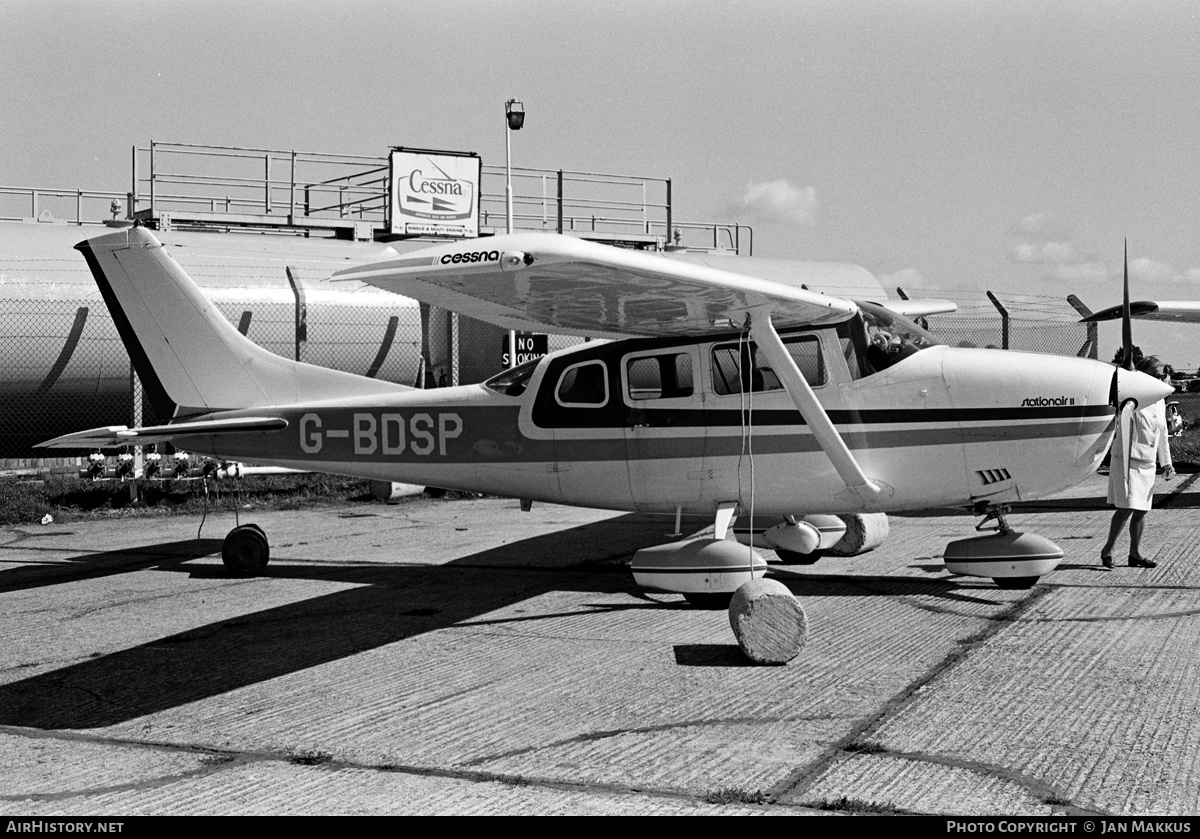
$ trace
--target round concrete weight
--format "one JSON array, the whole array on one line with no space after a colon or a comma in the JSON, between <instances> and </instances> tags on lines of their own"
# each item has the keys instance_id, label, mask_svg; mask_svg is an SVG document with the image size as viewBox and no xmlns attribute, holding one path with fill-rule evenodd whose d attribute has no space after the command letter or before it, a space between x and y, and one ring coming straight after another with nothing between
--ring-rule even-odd
<instances>
[{"instance_id":1,"label":"round concrete weight","mask_svg":"<svg viewBox=\"0 0 1200 839\"><path fill-rule=\"evenodd\" d=\"M846 524L846 531L842 538L828 551L831 555L851 556L871 550L883 543L889 533L889 525L886 513L873 513L869 514L844 514L839 516Z\"/></svg>"},{"instance_id":2,"label":"round concrete weight","mask_svg":"<svg viewBox=\"0 0 1200 839\"><path fill-rule=\"evenodd\" d=\"M806 613L787 587L776 580L763 578L747 582L737 589L730 604L729 617L734 634L744 654L758 664L785 664L797 655L806 643L808 630Z\"/></svg>"}]
</instances>

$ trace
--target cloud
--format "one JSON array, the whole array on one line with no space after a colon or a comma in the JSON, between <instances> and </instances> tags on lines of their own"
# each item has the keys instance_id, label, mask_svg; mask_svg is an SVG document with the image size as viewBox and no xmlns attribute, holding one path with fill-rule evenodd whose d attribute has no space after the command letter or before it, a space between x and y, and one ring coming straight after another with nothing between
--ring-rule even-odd
<instances>
[{"instance_id":1,"label":"cloud","mask_svg":"<svg viewBox=\"0 0 1200 839\"><path fill-rule=\"evenodd\" d=\"M1180 279L1180 275L1177 274L1172 266L1163 262L1148 258L1136 258L1129 261L1129 273L1131 282L1145 282L1149 283L1172 282Z\"/></svg>"},{"instance_id":2,"label":"cloud","mask_svg":"<svg viewBox=\"0 0 1200 839\"><path fill-rule=\"evenodd\" d=\"M1073 243L1074 236L1069 227L1048 213L1042 212L1028 215L1017 221L1007 232L1018 240L1011 244L1008 255L1011 260L1019 263L1044 266L1046 279L1076 286L1088 283L1102 283L1113 277L1113 272L1094 255L1080 252ZM1133 284L1178 283L1200 283L1200 268L1176 270L1171 264L1150 258L1133 258L1129 262L1130 279ZM1118 281L1123 273L1119 260L1115 268L1115 276Z\"/></svg>"},{"instance_id":3,"label":"cloud","mask_svg":"<svg viewBox=\"0 0 1200 839\"><path fill-rule=\"evenodd\" d=\"M1050 241L1041 243L1025 242L1017 243L1012 250L1012 258L1016 261L1026 263L1064 265L1080 262L1083 258L1069 241Z\"/></svg>"},{"instance_id":4,"label":"cloud","mask_svg":"<svg viewBox=\"0 0 1200 839\"><path fill-rule=\"evenodd\" d=\"M1076 263L1055 265L1051 270L1049 275L1052 279L1066 283L1078 284L1083 283L1101 283L1106 281L1108 277L1108 269L1106 265L1097 261L1081 261Z\"/></svg>"},{"instance_id":5,"label":"cloud","mask_svg":"<svg viewBox=\"0 0 1200 839\"><path fill-rule=\"evenodd\" d=\"M1081 253L1072 242L1074 235L1068 226L1047 212L1029 214L1017 221L1007 232L1019 240L1010 246L1009 259L1024 264L1045 266L1047 279L1067 283L1103 282L1109 276L1106 266L1091 255Z\"/></svg>"},{"instance_id":6,"label":"cloud","mask_svg":"<svg viewBox=\"0 0 1200 839\"><path fill-rule=\"evenodd\" d=\"M1009 233L1022 238L1033 239L1044 242L1053 241L1065 241L1072 238L1073 234L1069 227L1046 212L1041 212L1028 215L1017 221L1010 229Z\"/></svg>"},{"instance_id":7,"label":"cloud","mask_svg":"<svg viewBox=\"0 0 1200 839\"><path fill-rule=\"evenodd\" d=\"M893 273L877 276L878 281L886 288L900 287L905 288L919 288L925 286L926 280L916 268L905 268Z\"/></svg>"},{"instance_id":8,"label":"cloud","mask_svg":"<svg viewBox=\"0 0 1200 839\"><path fill-rule=\"evenodd\" d=\"M1012 235L1019 236L1023 239L1036 239L1042 241L1065 241L1073 238L1074 234L1068 226L1047 212L1034 212L1015 223L1008 231Z\"/></svg>"},{"instance_id":9,"label":"cloud","mask_svg":"<svg viewBox=\"0 0 1200 839\"><path fill-rule=\"evenodd\" d=\"M765 223L783 223L801 225L814 225L818 205L815 188L811 186L800 188L792 186L786 179L760 183L750 183L736 201L737 207L749 213L755 220Z\"/></svg>"}]
</instances>

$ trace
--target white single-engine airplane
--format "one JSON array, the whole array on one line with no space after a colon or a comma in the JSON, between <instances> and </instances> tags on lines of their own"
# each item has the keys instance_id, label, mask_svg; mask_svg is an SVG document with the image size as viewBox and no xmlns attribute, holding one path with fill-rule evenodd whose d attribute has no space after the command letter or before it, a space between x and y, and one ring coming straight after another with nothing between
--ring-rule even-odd
<instances>
[{"instance_id":1,"label":"white single-engine airplane","mask_svg":"<svg viewBox=\"0 0 1200 839\"><path fill-rule=\"evenodd\" d=\"M55 438L44 446L81 448L164 442L230 459L573 505L713 517L715 538L664 544L634 559L634 574L645 585L683 593L696 602L728 594L767 566L753 551L723 538L738 513L778 522L769 540L784 557L817 549L799 516L965 506L999 519L1001 536L1015 537L1002 517L1008 503L1053 494L1092 475L1110 443L1118 405L1161 400L1171 389L1149 376L1083 358L948 347L894 311L706 265L544 233L521 233L445 244L341 271L332 279L359 280L509 328L600 338L516 367L480 384L422 391L287 360L251 344L210 304L149 231L135 226L79 244L146 389L168 425L140 428L106 427ZM1039 544L984 536L946 556L948 571L992 577L1004 587L1028 587L1057 564L1063 553L1043 538ZM222 557L235 573L258 574L270 558L266 538L255 525L242 525L228 535Z\"/></svg>"}]
</instances>

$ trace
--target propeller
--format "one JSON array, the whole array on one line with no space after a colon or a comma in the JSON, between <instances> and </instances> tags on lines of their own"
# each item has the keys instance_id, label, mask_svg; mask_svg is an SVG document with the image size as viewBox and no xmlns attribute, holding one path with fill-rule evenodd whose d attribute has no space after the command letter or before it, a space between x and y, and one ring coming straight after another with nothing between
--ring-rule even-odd
<instances>
[{"instance_id":1,"label":"propeller","mask_svg":"<svg viewBox=\"0 0 1200 839\"><path fill-rule=\"evenodd\" d=\"M1123 368L1131 372L1134 368L1132 353L1131 314L1129 290L1128 255L1128 247L1126 238L1124 246L1123 300L1122 307L1122 330Z\"/></svg>"},{"instance_id":2,"label":"propeller","mask_svg":"<svg viewBox=\"0 0 1200 839\"><path fill-rule=\"evenodd\" d=\"M1172 387L1153 377L1134 370L1131 322L1131 306L1129 294L1128 247L1126 239L1124 251L1122 322L1122 339L1121 364L1114 369L1110 389L1110 403L1116 410L1116 434L1113 442L1112 461L1122 456L1125 466L1121 478L1128 496L1130 454L1132 445L1134 414L1137 410L1151 405L1173 392ZM1095 313L1084 317L1083 321L1092 322L1100 319ZM1120 449L1116 448L1119 440Z\"/></svg>"},{"instance_id":3,"label":"propeller","mask_svg":"<svg viewBox=\"0 0 1200 839\"><path fill-rule=\"evenodd\" d=\"M1132 444L1133 413L1138 409L1136 399L1127 398L1115 405L1121 391L1118 383L1119 373L1114 373L1114 404L1118 409L1118 435L1122 448L1121 452L1123 468L1121 476L1123 482L1124 496L1128 498L1129 490L1130 459ZM1122 310L1122 365L1125 371L1133 371L1132 339L1128 263L1128 247L1126 238L1124 248L1123 297Z\"/></svg>"}]
</instances>

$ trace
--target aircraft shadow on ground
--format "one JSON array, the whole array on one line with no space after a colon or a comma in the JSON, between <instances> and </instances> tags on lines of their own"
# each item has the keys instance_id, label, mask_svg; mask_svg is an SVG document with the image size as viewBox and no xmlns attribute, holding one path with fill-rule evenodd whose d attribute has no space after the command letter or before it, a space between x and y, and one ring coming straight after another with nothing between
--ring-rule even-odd
<instances>
[{"instance_id":1,"label":"aircraft shadow on ground","mask_svg":"<svg viewBox=\"0 0 1200 839\"><path fill-rule=\"evenodd\" d=\"M108 551L91 552L63 559L61 548L52 550L55 562L51 564L28 564L0 571L0 594L22 590L63 584L69 582L95 579L152 568L173 569L190 560L221 553L222 539L192 539ZM29 546L21 543L20 549L28 550Z\"/></svg>"},{"instance_id":2,"label":"aircraft shadow on ground","mask_svg":"<svg viewBox=\"0 0 1200 839\"><path fill-rule=\"evenodd\" d=\"M348 563L289 563L281 557L268 567L265 578L321 580L354 584L352 588L223 620L0 686L0 724L50 729L85 729L109 726L276 678L450 626L500 624L556 618L556 613L486 618L490 613L555 590L632 595L620 601L562 613L603 615L612 611L692 608L671 595L648 596L638 590L625 564L596 558L622 556L663 541L662 519L631 514L507 544L440 565L383 566ZM220 551L220 540L201 539L78 556L64 573L62 564L15 569L0 576L0 592L154 568L206 577L227 576L222 566L189 564L188 560ZM777 574L799 597L920 595L975 601L968 591L947 580L907 580L889 576L787 575ZM676 650L680 665L742 666L726 645L685 647ZM561 561L533 565L529 557L545 556L550 548Z\"/></svg>"}]
</instances>

